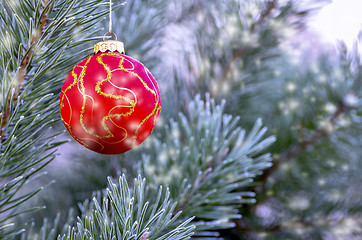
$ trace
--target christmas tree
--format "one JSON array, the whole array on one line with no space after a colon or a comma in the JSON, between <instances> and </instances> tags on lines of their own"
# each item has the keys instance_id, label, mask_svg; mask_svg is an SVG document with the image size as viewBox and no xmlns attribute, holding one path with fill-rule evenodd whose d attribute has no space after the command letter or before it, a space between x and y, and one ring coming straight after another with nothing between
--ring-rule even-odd
<instances>
[{"instance_id":1,"label":"christmas tree","mask_svg":"<svg viewBox=\"0 0 362 240\"><path fill-rule=\"evenodd\" d=\"M113 31L125 44L126 54L142 61L152 72L160 87L162 102L162 111L153 134L139 147L120 155L103 155L89 151L71 139L60 120L59 99L63 82L76 64L92 54L93 45L101 40L108 27L109 2L97 0L37 0L2 0L0 10L1 96L0 239L198 239L358 239L362 236L360 156L362 75L358 44L350 51L342 42L336 51L321 47L315 56L291 35L304 32L308 17L321 7L326 1L262 0L183 0L136 0L113 3Z\"/></svg>"}]
</instances>

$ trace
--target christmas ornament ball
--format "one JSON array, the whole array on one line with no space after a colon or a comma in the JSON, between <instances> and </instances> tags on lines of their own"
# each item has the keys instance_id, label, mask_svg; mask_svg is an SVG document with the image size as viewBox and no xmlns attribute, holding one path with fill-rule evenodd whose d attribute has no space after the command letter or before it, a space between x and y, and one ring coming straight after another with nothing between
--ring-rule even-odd
<instances>
[{"instance_id":1,"label":"christmas ornament ball","mask_svg":"<svg viewBox=\"0 0 362 240\"><path fill-rule=\"evenodd\" d=\"M158 85L149 70L138 61L124 54L122 43L117 41L104 41L95 45L95 51L93 55L85 59L75 66L66 79L61 91L60 102L60 111L62 120L66 128L73 138L88 149L103 154L119 154L127 151L142 143L152 132L157 122L161 109L161 100Z\"/></svg>"}]
</instances>

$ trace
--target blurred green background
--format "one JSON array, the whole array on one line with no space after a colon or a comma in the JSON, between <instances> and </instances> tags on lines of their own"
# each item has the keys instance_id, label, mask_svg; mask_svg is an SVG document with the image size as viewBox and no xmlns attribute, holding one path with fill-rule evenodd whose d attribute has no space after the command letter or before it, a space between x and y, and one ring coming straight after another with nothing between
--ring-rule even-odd
<instances>
[{"instance_id":1,"label":"blurred green background","mask_svg":"<svg viewBox=\"0 0 362 240\"><path fill-rule=\"evenodd\" d=\"M92 192L105 187L107 175L115 177L125 168L130 175L137 171L137 162L143 153L156 151L150 147L152 138L165 139L164 125L177 116L178 111L184 112L191 99L198 93L203 97L208 93L219 102L226 99L226 111L234 116L239 115L241 128L250 129L259 116L269 129L268 134L276 136L277 140L269 150L273 153L274 165L259 176L254 186L248 190L256 190L256 204L239 206L244 218L235 221L235 228L220 232L225 239L361 239L362 229L361 173L362 163L360 158L362 146L361 103L361 67L358 34L353 44L329 43L317 31L313 20L331 1L255 0L131 0L113 12L113 30L125 45L126 54L138 59L153 73L160 87L163 107L158 124L151 137L138 148L120 156L104 156L92 152L77 144L66 132L61 138L72 140L60 148L59 155L46 169L48 174L36 183L43 186L55 179L55 182L26 204L33 205L45 205L46 209L30 215L38 224L46 217L52 220L59 211L64 220L70 208L77 212L77 203L91 196ZM106 19L95 27L106 33L109 26ZM29 216L22 216L17 220L29 222ZM344 19L350 17L341 13L335 19ZM65 128L60 123L55 130ZM85 53L84 58L91 53Z\"/></svg>"}]
</instances>

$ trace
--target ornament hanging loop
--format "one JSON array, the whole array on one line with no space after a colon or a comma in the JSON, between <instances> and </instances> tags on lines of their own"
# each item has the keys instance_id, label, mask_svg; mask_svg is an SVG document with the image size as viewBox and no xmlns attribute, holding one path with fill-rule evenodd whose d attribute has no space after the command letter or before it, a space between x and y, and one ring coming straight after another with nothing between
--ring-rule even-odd
<instances>
[{"instance_id":1,"label":"ornament hanging loop","mask_svg":"<svg viewBox=\"0 0 362 240\"><path fill-rule=\"evenodd\" d=\"M107 32L103 37L103 41L97 43L94 47L94 54L96 54L99 52L104 52L108 51L115 52L115 51L121 53L121 54L125 54L124 48L124 44L122 42L118 41L117 40L117 36L115 33L111 32ZM113 35L115 38L115 40L105 40L107 34L113 34Z\"/></svg>"},{"instance_id":2,"label":"ornament hanging loop","mask_svg":"<svg viewBox=\"0 0 362 240\"><path fill-rule=\"evenodd\" d=\"M103 41L106 41L105 38L107 34L113 34L114 38L115 36L115 41L117 41L117 36L114 32L110 31L106 33L105 33L103 37Z\"/></svg>"}]
</instances>

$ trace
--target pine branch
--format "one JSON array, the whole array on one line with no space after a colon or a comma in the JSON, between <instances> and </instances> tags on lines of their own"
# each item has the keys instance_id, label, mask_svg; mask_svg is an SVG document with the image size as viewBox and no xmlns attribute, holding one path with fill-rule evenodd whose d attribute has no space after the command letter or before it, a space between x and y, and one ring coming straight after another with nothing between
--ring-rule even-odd
<instances>
[{"instance_id":1,"label":"pine branch","mask_svg":"<svg viewBox=\"0 0 362 240\"><path fill-rule=\"evenodd\" d=\"M265 8L261 13L258 19L252 23L249 29L250 33L251 34L256 33L255 32L260 24L261 25L265 24L265 19L267 19L275 8L277 4L277 0L270 0L265 3ZM233 54L231 59L229 59L225 66L224 70L223 75L220 81L221 83L225 84L226 81L230 73L233 68L234 63L239 59L243 57L244 52L247 51L250 46L240 46L238 49L234 50Z\"/></svg>"},{"instance_id":2,"label":"pine branch","mask_svg":"<svg viewBox=\"0 0 362 240\"><path fill-rule=\"evenodd\" d=\"M278 1L276 0L270 0L265 3L264 11L263 9L259 17L256 21L251 24L250 31L253 32L254 32L258 25L263 24L263 23L270 15L275 8L278 3Z\"/></svg>"},{"instance_id":3,"label":"pine branch","mask_svg":"<svg viewBox=\"0 0 362 240\"><path fill-rule=\"evenodd\" d=\"M359 165L353 160L357 155L356 148L360 147L360 141L353 138L360 132L360 120L354 119L354 112L360 111L360 104L356 94L361 92L359 83L360 75L358 54L347 54L342 52L338 62L329 62L331 56L327 55L320 58L318 64L318 72L309 73L303 69L303 74L297 78L298 87L305 90L307 86L317 87L317 99L310 102L308 96L299 96L298 101L305 107L313 102L307 109L298 110L298 115L294 116L293 123L300 121L298 128L298 138L293 135L293 140L297 143L288 145L274 160L274 165L261 175L260 182L254 189L258 194L258 203L244 212L251 217L244 220L236 221L238 232L242 233L249 232L251 236L257 234L262 229L271 236L277 237L287 233L291 236L297 236L299 231L309 232L305 236L312 238L322 232L334 235L333 231L335 224L332 216L337 212L345 214L345 218L360 219L354 215L355 202L344 199L354 199L354 194L346 196L352 184L359 179L353 172L358 172ZM343 198L331 200L330 189L340 189L343 184L343 190L338 190ZM329 78L327 82L318 82L319 77L329 73ZM330 111L330 116L321 122L318 116ZM288 127L281 124L283 128L280 135L287 135ZM350 230L346 230L342 238L349 238ZM271 216L267 216L269 210L275 211ZM311 131L308 135L304 134L303 129ZM292 164L288 163L294 158L298 160ZM295 70L291 72L293 77L296 75ZM283 77L287 79L289 75L285 73ZM357 170L348 170L352 166ZM343 121L350 121L346 126ZM333 106L327 110L325 106ZM302 193L300 202L298 195ZM294 220L289 222L292 215ZM328 165L330 160L333 165ZM286 163L286 168L281 167ZM298 70L301 66L295 66ZM280 232L274 232L277 228ZM278 215L279 210L282 214ZM298 232L295 227L299 228Z\"/></svg>"},{"instance_id":4,"label":"pine branch","mask_svg":"<svg viewBox=\"0 0 362 240\"><path fill-rule=\"evenodd\" d=\"M237 209L240 203L253 203L254 192L243 191L259 173L263 169L269 167L270 155L260 153L272 143L275 139L271 137L261 140L267 129L262 127L260 118L247 137L245 131L236 127L238 119L222 113L225 102L217 106L213 100L208 97L204 103L197 95L194 100L190 102L187 112L188 117L180 113L178 122L171 121L166 127L165 142L154 141L152 149L157 149L157 154L143 156L143 174L152 180L152 185L156 187L161 184L169 186L172 198L177 199L178 203L175 212L182 210L182 217L195 216L197 220L195 223L197 227L195 236L217 236L218 234L215 230L233 227L232 219L241 217Z\"/></svg>"},{"instance_id":5,"label":"pine branch","mask_svg":"<svg viewBox=\"0 0 362 240\"><path fill-rule=\"evenodd\" d=\"M6 1L1 4L5 7L0 9L0 19L6 23L0 26L0 62L1 70L0 74L1 84L0 90L2 107L1 120L1 128L0 178L2 182L0 196L0 207L1 215L0 222L12 222L16 216L31 209L38 209L33 207L23 208L26 202L44 188L41 187L31 191L28 184L42 176L41 170L55 158L58 145L68 141L55 141L56 137L62 133L50 129L59 120L58 107L58 99L53 95L59 93L61 85L66 75L76 61L80 61L83 56L79 55L69 57L72 53L63 52L67 47L71 50L85 45L92 39L88 38L89 34L97 32L90 28L107 12L97 9L101 0L84 1L67 0L60 3L53 0L44 1ZM0 238L15 236L22 226L11 225L7 228L0 231Z\"/></svg>"},{"instance_id":6,"label":"pine branch","mask_svg":"<svg viewBox=\"0 0 362 240\"><path fill-rule=\"evenodd\" d=\"M301 141L295 145L287 149L278 156L274 158L274 162L272 166L264 171L260 177L260 181L265 184L262 184L256 188L257 192L264 190L263 188L268 179L274 172L278 170L281 165L289 161L293 158L297 156L304 151L309 147L317 143L317 141L329 133L331 128L335 126L338 119L346 110L346 106L344 102L341 102L334 113L328 121L329 124L322 126L313 133L310 138L305 138Z\"/></svg>"},{"instance_id":7,"label":"pine branch","mask_svg":"<svg viewBox=\"0 0 362 240\"><path fill-rule=\"evenodd\" d=\"M42 5L39 10L42 14L40 24L33 34L31 40L30 44L29 49L25 49L25 56L20 56L23 60L20 66L18 80L16 84L18 86L12 86L16 91L10 95L8 97L6 105L5 104L6 108L2 110L2 114L0 130L0 140L2 143L5 139L4 138L5 127L8 121L11 114L11 105L15 103L19 95L23 89L23 84L27 75L28 70L29 66L30 60L33 56L34 52L34 48L38 43L40 39L43 34L44 27L48 20L48 13L49 7L45 8L48 4L48 0L44 0L40 2Z\"/></svg>"},{"instance_id":8,"label":"pine branch","mask_svg":"<svg viewBox=\"0 0 362 240\"><path fill-rule=\"evenodd\" d=\"M99 194L95 196L90 204L86 201L81 207L83 210L83 215L77 219L76 227L68 227L67 233L57 238L60 239L123 239L150 240L155 239L166 240L174 240L189 239L195 226L189 225L192 218L186 219L178 223L173 227L170 226L179 218L180 213L172 214L176 205L170 198L170 193L161 186L156 193L150 194L145 182L140 176L134 180L134 185L131 189L126 180L125 174L119 178L118 184L115 184L109 177L108 182L108 187L103 197Z\"/></svg>"},{"instance_id":9,"label":"pine branch","mask_svg":"<svg viewBox=\"0 0 362 240\"><path fill-rule=\"evenodd\" d=\"M170 197L169 189L165 189L161 186L155 192L148 187L145 180L139 176L134 180L133 187L127 183L126 176L123 175L116 181L108 177L108 187L102 191L95 192L91 201L87 200L80 204L81 215L77 217L75 224L72 209L68 215L68 219L63 226L60 222L60 215L58 214L52 223L45 219L42 227L39 233L34 232L34 224L29 224L26 232L23 232L21 236L23 240L50 239L70 239L98 239L103 240L118 239L141 240L176 240L189 239L193 234L194 227L190 223L193 218L184 219L180 220L180 212L173 214L176 204Z\"/></svg>"}]
</instances>

